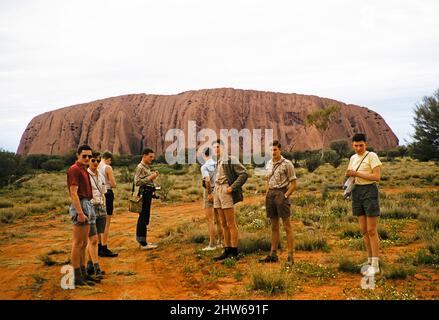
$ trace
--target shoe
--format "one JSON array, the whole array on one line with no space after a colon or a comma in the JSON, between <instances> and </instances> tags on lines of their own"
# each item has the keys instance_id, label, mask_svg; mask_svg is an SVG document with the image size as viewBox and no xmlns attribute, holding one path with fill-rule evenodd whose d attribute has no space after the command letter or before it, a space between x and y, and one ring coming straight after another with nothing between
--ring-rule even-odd
<instances>
[{"instance_id":1,"label":"shoe","mask_svg":"<svg viewBox=\"0 0 439 320\"><path fill-rule=\"evenodd\" d=\"M117 253L113 253L110 249L106 248L102 248L101 253L99 256L102 257L117 257L118 255Z\"/></svg>"},{"instance_id":2,"label":"shoe","mask_svg":"<svg viewBox=\"0 0 439 320\"><path fill-rule=\"evenodd\" d=\"M99 269L92 275L97 279L102 280L104 277L105 272Z\"/></svg>"},{"instance_id":3,"label":"shoe","mask_svg":"<svg viewBox=\"0 0 439 320\"><path fill-rule=\"evenodd\" d=\"M361 271L361 273L365 276L374 276L378 274L380 274L381 270L380 270L379 266L369 266L366 270L366 266L364 266Z\"/></svg>"},{"instance_id":4,"label":"shoe","mask_svg":"<svg viewBox=\"0 0 439 320\"><path fill-rule=\"evenodd\" d=\"M214 246L210 246L210 245L202 249L202 251L212 251L217 249L218 248Z\"/></svg>"},{"instance_id":5,"label":"shoe","mask_svg":"<svg viewBox=\"0 0 439 320\"><path fill-rule=\"evenodd\" d=\"M93 265L89 266L91 265L88 265L86 270L87 274L93 275L95 274L95 270Z\"/></svg>"},{"instance_id":6,"label":"shoe","mask_svg":"<svg viewBox=\"0 0 439 320\"><path fill-rule=\"evenodd\" d=\"M157 248L158 246L154 244L150 243L146 244L148 245L143 246L141 245L139 246L141 250L149 250Z\"/></svg>"},{"instance_id":7,"label":"shoe","mask_svg":"<svg viewBox=\"0 0 439 320\"><path fill-rule=\"evenodd\" d=\"M361 269L363 267L366 266L370 266L371 264L367 259L366 261L358 265Z\"/></svg>"},{"instance_id":8,"label":"shoe","mask_svg":"<svg viewBox=\"0 0 439 320\"><path fill-rule=\"evenodd\" d=\"M90 281L94 283L100 283L101 281L101 280L91 275L87 274L84 278L86 282Z\"/></svg>"},{"instance_id":9,"label":"shoe","mask_svg":"<svg viewBox=\"0 0 439 320\"><path fill-rule=\"evenodd\" d=\"M231 249L230 247L226 247L224 250L224 252L219 256L213 258L214 261L217 261L224 260L230 256L230 249Z\"/></svg>"},{"instance_id":10,"label":"shoe","mask_svg":"<svg viewBox=\"0 0 439 320\"><path fill-rule=\"evenodd\" d=\"M259 262L264 263L273 263L278 262L279 259L278 259L277 255L268 255L268 256L264 258L259 260Z\"/></svg>"},{"instance_id":11,"label":"shoe","mask_svg":"<svg viewBox=\"0 0 439 320\"><path fill-rule=\"evenodd\" d=\"M75 278L74 283L75 287L79 287L88 285L87 282L86 283L82 277L78 278Z\"/></svg>"}]
</instances>

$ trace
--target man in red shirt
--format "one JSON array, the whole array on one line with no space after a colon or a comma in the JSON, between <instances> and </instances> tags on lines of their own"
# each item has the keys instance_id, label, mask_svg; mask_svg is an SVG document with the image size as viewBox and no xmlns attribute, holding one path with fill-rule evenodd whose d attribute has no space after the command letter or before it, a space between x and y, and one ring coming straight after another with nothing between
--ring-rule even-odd
<instances>
[{"instance_id":1,"label":"man in red shirt","mask_svg":"<svg viewBox=\"0 0 439 320\"><path fill-rule=\"evenodd\" d=\"M86 145L81 145L77 151L77 161L67 170L67 184L72 202L69 211L73 224L73 239L71 259L74 270L75 282L75 286L92 285L98 281L91 276L87 275L85 265L87 243L89 234L91 230L96 230L95 222L96 218L91 201L93 197L90 179L87 171L87 167L92 157L92 150L90 146Z\"/></svg>"}]
</instances>

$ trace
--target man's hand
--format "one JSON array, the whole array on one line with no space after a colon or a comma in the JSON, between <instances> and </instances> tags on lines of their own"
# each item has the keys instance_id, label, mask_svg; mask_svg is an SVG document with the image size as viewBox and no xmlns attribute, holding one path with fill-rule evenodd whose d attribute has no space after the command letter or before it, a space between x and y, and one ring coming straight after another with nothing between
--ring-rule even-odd
<instances>
[{"instance_id":1,"label":"man's hand","mask_svg":"<svg viewBox=\"0 0 439 320\"><path fill-rule=\"evenodd\" d=\"M229 186L226 190L227 193L232 193L233 189Z\"/></svg>"},{"instance_id":2,"label":"man's hand","mask_svg":"<svg viewBox=\"0 0 439 320\"><path fill-rule=\"evenodd\" d=\"M208 198L209 202L213 202L214 201L214 197L213 194L209 194L207 198Z\"/></svg>"},{"instance_id":3,"label":"man's hand","mask_svg":"<svg viewBox=\"0 0 439 320\"><path fill-rule=\"evenodd\" d=\"M83 223L87 221L88 220L87 216L83 213L78 213L77 217L77 221L81 223Z\"/></svg>"},{"instance_id":4,"label":"man's hand","mask_svg":"<svg viewBox=\"0 0 439 320\"><path fill-rule=\"evenodd\" d=\"M159 175L158 171L153 172L150 176L150 179L153 180L155 180L158 176Z\"/></svg>"},{"instance_id":5,"label":"man's hand","mask_svg":"<svg viewBox=\"0 0 439 320\"><path fill-rule=\"evenodd\" d=\"M347 170L346 172L346 176L353 177L357 176L358 172L354 170Z\"/></svg>"}]
</instances>

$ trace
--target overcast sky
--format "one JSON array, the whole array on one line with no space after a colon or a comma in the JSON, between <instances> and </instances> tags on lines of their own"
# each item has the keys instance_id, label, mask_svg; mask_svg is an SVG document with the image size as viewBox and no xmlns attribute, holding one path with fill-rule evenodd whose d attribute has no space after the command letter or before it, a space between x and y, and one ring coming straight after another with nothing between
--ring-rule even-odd
<instances>
[{"instance_id":1,"label":"overcast sky","mask_svg":"<svg viewBox=\"0 0 439 320\"><path fill-rule=\"evenodd\" d=\"M431 95L439 86L439 0L405 1L354 1L350 0L326 1L221 0L99 1L52 1L0 0L0 148L16 151L22 133L31 119L40 113L66 106L129 93L174 94L188 90L225 87L317 95L368 107L380 113L398 136L402 145L412 134L413 108L426 95Z\"/></svg>"}]
</instances>

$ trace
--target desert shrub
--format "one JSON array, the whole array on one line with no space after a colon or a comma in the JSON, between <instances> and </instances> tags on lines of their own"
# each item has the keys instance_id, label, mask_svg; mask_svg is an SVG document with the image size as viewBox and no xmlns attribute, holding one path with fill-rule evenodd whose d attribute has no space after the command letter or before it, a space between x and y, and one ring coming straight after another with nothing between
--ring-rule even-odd
<instances>
[{"instance_id":1,"label":"desert shrub","mask_svg":"<svg viewBox=\"0 0 439 320\"><path fill-rule=\"evenodd\" d=\"M414 265L425 265L439 267L439 254L433 254L424 249L420 249L417 253L414 261Z\"/></svg>"},{"instance_id":2,"label":"desert shrub","mask_svg":"<svg viewBox=\"0 0 439 320\"><path fill-rule=\"evenodd\" d=\"M312 154L308 156L307 156L305 160L305 166L310 173L314 172L322 163L320 155L316 154Z\"/></svg>"},{"instance_id":3,"label":"desert shrub","mask_svg":"<svg viewBox=\"0 0 439 320\"><path fill-rule=\"evenodd\" d=\"M10 152L0 149L0 187L5 186L11 184L29 172L30 170L29 166L25 163L25 158L12 152Z\"/></svg>"},{"instance_id":4,"label":"desert shrub","mask_svg":"<svg viewBox=\"0 0 439 320\"><path fill-rule=\"evenodd\" d=\"M42 154L33 154L25 157L25 162L30 168L35 170L42 169L42 164L49 160L50 158L50 156Z\"/></svg>"},{"instance_id":5,"label":"desert shrub","mask_svg":"<svg viewBox=\"0 0 439 320\"><path fill-rule=\"evenodd\" d=\"M419 214L419 213L412 209L403 207L398 205L397 206L393 206L389 208L385 207L381 210L381 218L384 219L414 219L418 218Z\"/></svg>"},{"instance_id":6,"label":"desert shrub","mask_svg":"<svg viewBox=\"0 0 439 320\"><path fill-rule=\"evenodd\" d=\"M417 272L416 271L413 267L406 266L401 264L393 264L388 267L387 268L383 276L387 279L397 280L400 279L405 279L409 276L413 275Z\"/></svg>"},{"instance_id":7,"label":"desert shrub","mask_svg":"<svg viewBox=\"0 0 439 320\"><path fill-rule=\"evenodd\" d=\"M11 208L15 205L12 202L3 200L0 200L0 208Z\"/></svg>"},{"instance_id":8,"label":"desert shrub","mask_svg":"<svg viewBox=\"0 0 439 320\"><path fill-rule=\"evenodd\" d=\"M329 247L326 240L324 239L322 235L312 233L314 234L307 234L304 236L300 238L295 241L295 249L299 251L322 251L327 252L329 251Z\"/></svg>"},{"instance_id":9,"label":"desert shrub","mask_svg":"<svg viewBox=\"0 0 439 320\"><path fill-rule=\"evenodd\" d=\"M340 166L341 162L341 158L335 151L331 150L329 151L327 151L324 156L324 162L331 164L334 168L338 168Z\"/></svg>"},{"instance_id":10,"label":"desert shrub","mask_svg":"<svg viewBox=\"0 0 439 320\"><path fill-rule=\"evenodd\" d=\"M157 183L161 188L160 192L159 192L162 201L168 201L169 197L169 194L175 182L175 178L168 175L159 175L158 180L157 178Z\"/></svg>"},{"instance_id":11,"label":"desert shrub","mask_svg":"<svg viewBox=\"0 0 439 320\"><path fill-rule=\"evenodd\" d=\"M287 292L291 286L291 281L288 277L287 273L280 271L272 272L274 271L268 271L258 270L253 272L251 276L251 280L250 289L256 291L262 291L268 294L274 294Z\"/></svg>"},{"instance_id":12,"label":"desert shrub","mask_svg":"<svg viewBox=\"0 0 439 320\"><path fill-rule=\"evenodd\" d=\"M50 159L41 164L41 168L45 170L50 172L55 171L59 171L63 169L65 165L63 160L61 159Z\"/></svg>"},{"instance_id":13,"label":"desert shrub","mask_svg":"<svg viewBox=\"0 0 439 320\"><path fill-rule=\"evenodd\" d=\"M270 251L271 247L271 238L269 234L262 234L264 235L252 234L245 234L240 237L238 242L238 246L241 253L245 254L249 254L259 252L265 252Z\"/></svg>"},{"instance_id":14,"label":"desert shrub","mask_svg":"<svg viewBox=\"0 0 439 320\"><path fill-rule=\"evenodd\" d=\"M330 267L318 264L314 264L309 262L303 261L297 261L299 262L295 262L295 269L297 274L312 278L313 279L317 278L319 280L330 278L335 278L335 274L334 271Z\"/></svg>"},{"instance_id":15,"label":"desert shrub","mask_svg":"<svg viewBox=\"0 0 439 320\"><path fill-rule=\"evenodd\" d=\"M344 257L342 257L339 261L338 266L338 270L342 272L357 274L360 273L361 269L361 262L356 260L354 260Z\"/></svg>"},{"instance_id":16,"label":"desert shrub","mask_svg":"<svg viewBox=\"0 0 439 320\"><path fill-rule=\"evenodd\" d=\"M340 238L344 239L347 238L362 238L363 236L358 225L349 224L347 225L346 225L340 234Z\"/></svg>"}]
</instances>

